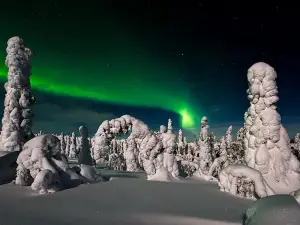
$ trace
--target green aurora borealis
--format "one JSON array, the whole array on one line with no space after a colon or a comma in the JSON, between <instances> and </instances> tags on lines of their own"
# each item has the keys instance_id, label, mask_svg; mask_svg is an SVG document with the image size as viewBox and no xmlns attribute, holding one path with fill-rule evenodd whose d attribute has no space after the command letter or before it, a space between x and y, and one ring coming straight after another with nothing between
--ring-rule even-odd
<instances>
[{"instance_id":1,"label":"green aurora borealis","mask_svg":"<svg viewBox=\"0 0 300 225\"><path fill-rule=\"evenodd\" d=\"M151 40L148 34L143 34L136 30L135 24L119 15L117 19L104 11L100 14L104 19L94 20L85 14L85 18L89 21L89 26L79 25L84 23L81 18L76 21L76 11L73 17L69 15L64 18L64 13L60 18L52 17L48 11L43 20L38 20L27 15L22 18L22 24L15 18L22 16L23 11L16 15L4 15L7 20L0 20L0 25L2 29L0 40L0 81L6 81L7 69L4 63L6 55L5 51L7 39L18 34L24 41L26 46L32 49L35 53L32 63L32 69L31 84L33 89L57 95L96 100L101 102L138 107L153 107L173 112L179 114L182 127L188 129L199 125L200 119L205 114L193 97L185 80L181 75L180 64L176 57L160 50L158 40ZM152 116L159 117L159 115L148 115ZM10 21L9 25L4 21ZM96 32L94 28L99 28Z\"/></svg>"},{"instance_id":2,"label":"green aurora borealis","mask_svg":"<svg viewBox=\"0 0 300 225\"><path fill-rule=\"evenodd\" d=\"M148 72L147 76L142 72L138 71L139 67L133 68L128 72L109 72L109 67L104 69L108 71L98 71L100 79L92 76L87 73L82 72L73 67L67 68L55 68L32 67L33 74L31 77L31 84L34 89L58 95L63 95L67 96L97 100L109 103L129 105L130 106L155 107L178 113L181 117L181 126L184 128L193 128L199 120L197 115L188 103L187 95L183 95L184 87L174 87L174 83L160 82L159 76L155 76L156 72ZM6 81L7 69L2 63L0 69L0 77L1 81Z\"/></svg>"}]
</instances>

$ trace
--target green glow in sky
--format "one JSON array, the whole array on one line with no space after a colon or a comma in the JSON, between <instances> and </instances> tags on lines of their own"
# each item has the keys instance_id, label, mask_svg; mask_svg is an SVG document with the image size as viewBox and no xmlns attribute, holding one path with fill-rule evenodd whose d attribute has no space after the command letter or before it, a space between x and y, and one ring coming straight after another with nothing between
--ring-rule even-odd
<instances>
[{"instance_id":1,"label":"green glow in sky","mask_svg":"<svg viewBox=\"0 0 300 225\"><path fill-rule=\"evenodd\" d=\"M199 121L199 117L188 103L188 93L184 84L178 87L178 82L172 82L171 76L167 76L168 80L157 74L165 71L156 71L152 69L143 69L138 66L135 68L130 68L127 73L123 63L117 63L114 65L107 65L101 66L101 62L99 65L91 65L90 68L96 68L95 70L65 65L61 67L53 62L53 68L49 69L45 67L32 67L33 74L31 77L31 84L33 89L58 95L69 96L79 98L91 99L109 103L133 106L150 107L154 107L178 113L181 117L181 126L186 129L194 128ZM7 75L7 69L2 62L0 65L0 80L5 82ZM4 63L4 58L0 59ZM101 75L106 74L107 76Z\"/></svg>"}]
</instances>

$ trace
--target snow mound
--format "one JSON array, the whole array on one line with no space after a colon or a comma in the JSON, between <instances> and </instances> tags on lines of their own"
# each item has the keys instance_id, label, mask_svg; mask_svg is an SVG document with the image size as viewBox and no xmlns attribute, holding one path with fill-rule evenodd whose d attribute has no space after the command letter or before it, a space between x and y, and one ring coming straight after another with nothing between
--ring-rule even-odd
<instances>
[{"instance_id":1,"label":"snow mound","mask_svg":"<svg viewBox=\"0 0 300 225\"><path fill-rule=\"evenodd\" d=\"M155 174L151 176L148 176L148 180L153 181L157 181L170 182L178 180L176 179L172 176L172 174L163 166L158 169L157 170Z\"/></svg>"},{"instance_id":2,"label":"snow mound","mask_svg":"<svg viewBox=\"0 0 300 225\"><path fill-rule=\"evenodd\" d=\"M103 181L103 179L102 175L98 172L97 172L95 168L91 166L83 164L79 164L81 165L73 166L72 168L68 168L66 172L67 173L64 173L62 178L63 186L67 189L76 187L82 184L89 184L98 182Z\"/></svg>"},{"instance_id":3,"label":"snow mound","mask_svg":"<svg viewBox=\"0 0 300 225\"><path fill-rule=\"evenodd\" d=\"M253 203L247 210L244 216L244 220L243 225L282 225L286 224L291 225L299 225L300 217L300 206L296 200L292 196L288 195L274 195L272 196L268 196L260 199Z\"/></svg>"},{"instance_id":4,"label":"snow mound","mask_svg":"<svg viewBox=\"0 0 300 225\"><path fill-rule=\"evenodd\" d=\"M99 181L102 181L102 177L100 173L98 173L94 167L89 165L81 164L79 165L80 169L80 175L88 179L90 182L91 183Z\"/></svg>"}]
</instances>

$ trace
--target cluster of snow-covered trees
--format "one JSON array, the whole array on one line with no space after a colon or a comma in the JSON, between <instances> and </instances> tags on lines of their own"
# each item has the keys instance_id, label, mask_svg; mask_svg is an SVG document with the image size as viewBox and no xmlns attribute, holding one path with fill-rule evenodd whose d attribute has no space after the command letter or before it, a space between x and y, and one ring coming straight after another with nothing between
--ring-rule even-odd
<instances>
[{"instance_id":1,"label":"cluster of snow-covered trees","mask_svg":"<svg viewBox=\"0 0 300 225\"><path fill-rule=\"evenodd\" d=\"M22 38L14 37L8 40L6 64L9 69L7 82L5 86L6 92L0 139L0 149L8 153L19 153L14 155L17 166L14 178L16 184L28 185L41 193L49 193L82 183L89 183L98 181L102 179L92 165L103 163L113 170L129 171L134 172L143 171L147 174L148 180L170 181L192 176L218 182L220 189L242 197L251 198L257 198L275 194L289 193L299 199L300 179L300 134L296 135L292 144L287 133L281 123L281 119L276 109L276 103L279 99L276 83L276 71L266 63L255 63L248 71L249 88L247 92L250 106L244 116L245 121L244 126L237 131L236 138L232 138L232 125L218 141L214 134L210 132L207 117L202 117L199 137L192 141L188 141L181 129L177 134L173 131L172 120L168 120L167 126L161 125L158 132L150 130L144 122L130 115L124 115L118 118L102 121L95 135L89 138L88 127L80 126L78 137L74 132L70 135L41 134L42 132L34 135L31 131L33 113L30 107L35 102L30 87L30 59L32 51L25 47ZM78 166L70 166L69 159L78 159ZM123 134L127 134L127 138L119 139Z\"/></svg>"}]
</instances>

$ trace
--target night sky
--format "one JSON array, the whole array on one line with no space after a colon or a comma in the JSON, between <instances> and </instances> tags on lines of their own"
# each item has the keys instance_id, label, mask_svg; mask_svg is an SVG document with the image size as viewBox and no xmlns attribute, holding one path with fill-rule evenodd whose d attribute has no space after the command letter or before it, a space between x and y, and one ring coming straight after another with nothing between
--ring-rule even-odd
<instances>
[{"instance_id":1,"label":"night sky","mask_svg":"<svg viewBox=\"0 0 300 225\"><path fill-rule=\"evenodd\" d=\"M278 106L284 125L292 136L300 132L299 75L300 56L299 11L296 5L270 4L269 5L240 3L184 0L170 1L156 0L132 0L64 1L33 1L9 0L0 2L0 73L1 85L4 84L7 69L4 64L6 43L11 36L19 36L24 39L25 44L35 52L31 82L38 103L34 106L35 117L33 130L56 133L77 131L79 125L87 125L90 129L90 133L94 134L102 121L126 114L130 114L144 121L153 129L159 129L160 124L166 124L169 117L173 120L173 127L178 129L181 125L185 127L185 134L189 136L194 132L198 133L201 116L207 116L212 130L219 136L224 135L227 127L233 124L234 132L243 125L243 116L249 105L246 94L247 84L247 69L256 62L265 61L277 70L280 99ZM0 91L0 97L4 99L4 87Z\"/></svg>"}]
</instances>

